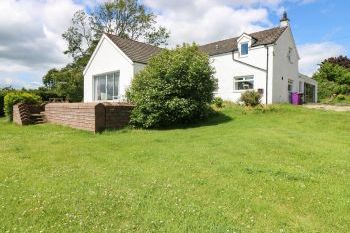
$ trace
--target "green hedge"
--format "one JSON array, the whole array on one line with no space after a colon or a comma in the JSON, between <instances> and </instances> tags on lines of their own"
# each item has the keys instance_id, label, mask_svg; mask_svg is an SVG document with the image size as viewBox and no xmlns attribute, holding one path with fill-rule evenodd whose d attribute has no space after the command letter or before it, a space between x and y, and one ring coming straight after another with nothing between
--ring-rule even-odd
<instances>
[{"instance_id":1,"label":"green hedge","mask_svg":"<svg viewBox=\"0 0 350 233\"><path fill-rule=\"evenodd\" d=\"M13 106L19 103L34 104L42 103L40 102L42 101L40 96L31 93L23 92L11 92L7 94L6 95L4 99L4 110L5 114L9 121L12 121L13 119Z\"/></svg>"},{"instance_id":2,"label":"green hedge","mask_svg":"<svg viewBox=\"0 0 350 233\"><path fill-rule=\"evenodd\" d=\"M4 98L6 94L7 93L3 90L0 90L0 117L4 116Z\"/></svg>"}]
</instances>

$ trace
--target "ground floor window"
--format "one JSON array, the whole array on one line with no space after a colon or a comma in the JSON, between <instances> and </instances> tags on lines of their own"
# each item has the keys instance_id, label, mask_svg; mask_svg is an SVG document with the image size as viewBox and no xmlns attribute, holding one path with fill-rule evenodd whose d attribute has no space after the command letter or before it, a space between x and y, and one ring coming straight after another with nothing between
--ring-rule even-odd
<instances>
[{"instance_id":1,"label":"ground floor window","mask_svg":"<svg viewBox=\"0 0 350 233\"><path fill-rule=\"evenodd\" d=\"M304 101L307 103L315 103L316 101L316 87L314 85L306 83L304 83Z\"/></svg>"},{"instance_id":2,"label":"ground floor window","mask_svg":"<svg viewBox=\"0 0 350 233\"><path fill-rule=\"evenodd\" d=\"M119 72L112 72L106 74L98 75L94 76L94 100L98 101L111 100L118 99L119 89Z\"/></svg>"},{"instance_id":3,"label":"ground floor window","mask_svg":"<svg viewBox=\"0 0 350 233\"><path fill-rule=\"evenodd\" d=\"M235 77L234 80L234 90L250 90L254 89L254 76L241 76L239 77Z\"/></svg>"},{"instance_id":4,"label":"ground floor window","mask_svg":"<svg viewBox=\"0 0 350 233\"><path fill-rule=\"evenodd\" d=\"M292 92L293 90L293 80L290 80L289 78L288 83L288 92Z\"/></svg>"}]
</instances>

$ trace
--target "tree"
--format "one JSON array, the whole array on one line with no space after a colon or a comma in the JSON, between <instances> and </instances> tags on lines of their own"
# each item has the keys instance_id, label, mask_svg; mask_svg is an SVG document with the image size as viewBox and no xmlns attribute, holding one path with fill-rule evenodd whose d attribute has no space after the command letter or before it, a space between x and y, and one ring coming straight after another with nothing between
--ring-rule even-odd
<instances>
[{"instance_id":1,"label":"tree","mask_svg":"<svg viewBox=\"0 0 350 233\"><path fill-rule=\"evenodd\" d=\"M323 65L325 63L328 62L332 64L341 66L345 68L350 69L350 59L346 56L341 56L337 57L332 57L327 59L322 62Z\"/></svg>"},{"instance_id":2,"label":"tree","mask_svg":"<svg viewBox=\"0 0 350 233\"><path fill-rule=\"evenodd\" d=\"M337 95L341 94L350 95L350 70L344 67L337 64L332 63L327 60L325 60L320 66L319 70L314 74L313 78L318 81L318 94L320 99L330 98L333 95Z\"/></svg>"},{"instance_id":3,"label":"tree","mask_svg":"<svg viewBox=\"0 0 350 233\"><path fill-rule=\"evenodd\" d=\"M79 58L74 62L59 70L55 69L50 70L43 78L43 82L47 90L53 91L58 96L64 97L67 100L71 102L78 102L82 101L83 97L84 79L83 75L83 71L90 57L88 54L84 56Z\"/></svg>"},{"instance_id":4,"label":"tree","mask_svg":"<svg viewBox=\"0 0 350 233\"><path fill-rule=\"evenodd\" d=\"M67 50L63 53L71 55L75 59L87 55L89 49L93 44L94 40L98 40L100 38L96 38L91 28L91 16L89 16L82 10L75 13L72 19L72 24L62 36L67 42L68 46Z\"/></svg>"},{"instance_id":5,"label":"tree","mask_svg":"<svg viewBox=\"0 0 350 233\"><path fill-rule=\"evenodd\" d=\"M153 57L143 71L137 74L133 81L130 89L127 94L130 101L136 105L132 113L131 122L135 127L150 128L164 127L196 121L208 115L210 107L209 106L213 99L213 94L215 87L214 71L210 64L208 56L200 51L195 44L191 46L187 45L171 50L164 50L159 54Z\"/></svg>"},{"instance_id":6,"label":"tree","mask_svg":"<svg viewBox=\"0 0 350 233\"><path fill-rule=\"evenodd\" d=\"M150 44L158 46L162 45L166 45L169 38L169 33L167 29L163 27L156 27L156 17L153 13L148 11L145 6L136 0L115 0L98 5L91 14L88 14L83 11L76 12L72 20L72 24L62 36L67 41L68 49L64 52L70 55L75 59L83 56L89 53L88 49L92 47L94 43L99 40L103 33L110 33L125 38L136 40L142 40Z\"/></svg>"},{"instance_id":7,"label":"tree","mask_svg":"<svg viewBox=\"0 0 350 233\"><path fill-rule=\"evenodd\" d=\"M148 43L158 46L166 44L169 37L169 31L163 27L156 27L156 16L136 0L116 0L104 3L98 6L90 14L83 11L77 11L72 18L72 24L62 36L67 41L67 49L64 53L72 57L74 62L61 69L51 69L42 79L48 94L55 94L63 97L72 102L80 102L83 97L83 71L95 49L102 34L106 32L114 34L124 38L128 38L136 40L143 40Z\"/></svg>"}]
</instances>

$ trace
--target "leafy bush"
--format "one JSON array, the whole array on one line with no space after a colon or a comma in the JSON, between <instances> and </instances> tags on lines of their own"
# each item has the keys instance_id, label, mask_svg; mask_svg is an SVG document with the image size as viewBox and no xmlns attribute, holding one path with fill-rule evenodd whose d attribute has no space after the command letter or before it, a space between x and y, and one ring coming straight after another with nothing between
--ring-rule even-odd
<instances>
[{"instance_id":1,"label":"leafy bush","mask_svg":"<svg viewBox=\"0 0 350 233\"><path fill-rule=\"evenodd\" d=\"M314 75L314 79L318 81L318 95L320 99L326 99L331 97L334 95L340 95L338 94L349 95L350 93L350 70L342 66L328 62L323 62L318 71Z\"/></svg>"},{"instance_id":2,"label":"leafy bush","mask_svg":"<svg viewBox=\"0 0 350 233\"><path fill-rule=\"evenodd\" d=\"M65 98L59 95L54 91L52 90L48 90L44 88L40 88L38 89L37 89L29 91L28 92L35 94L41 97L42 101L48 102L50 99L55 98L63 98L63 99Z\"/></svg>"},{"instance_id":3,"label":"leafy bush","mask_svg":"<svg viewBox=\"0 0 350 233\"><path fill-rule=\"evenodd\" d=\"M254 107L260 105L262 96L260 93L254 90L250 91L247 91L243 92L240 99L244 104L246 106Z\"/></svg>"},{"instance_id":4,"label":"leafy bush","mask_svg":"<svg viewBox=\"0 0 350 233\"><path fill-rule=\"evenodd\" d=\"M336 97L336 101L342 101L346 100L346 96L341 94Z\"/></svg>"},{"instance_id":5,"label":"leafy bush","mask_svg":"<svg viewBox=\"0 0 350 233\"><path fill-rule=\"evenodd\" d=\"M218 97L215 97L212 103L213 104L216 106L214 107L221 108L223 107L223 102L224 102L222 98Z\"/></svg>"},{"instance_id":6,"label":"leafy bush","mask_svg":"<svg viewBox=\"0 0 350 233\"><path fill-rule=\"evenodd\" d=\"M18 103L35 104L36 104L41 102L41 97L37 95L25 92L11 92L7 94L4 99L4 111L9 121L12 121L13 119L13 106Z\"/></svg>"},{"instance_id":7,"label":"leafy bush","mask_svg":"<svg viewBox=\"0 0 350 233\"><path fill-rule=\"evenodd\" d=\"M151 59L145 69L136 75L127 94L128 99L136 105L131 116L131 124L136 127L151 128L165 127L169 126L197 121L197 120L208 116L210 108L210 104L213 99L213 93L215 88L214 71L210 65L209 58L206 54L202 53L194 43L192 46L188 45L171 50L164 50L159 54Z\"/></svg>"},{"instance_id":8,"label":"leafy bush","mask_svg":"<svg viewBox=\"0 0 350 233\"><path fill-rule=\"evenodd\" d=\"M2 90L0 90L0 117L3 116L4 116L4 98L6 94L6 92Z\"/></svg>"}]
</instances>

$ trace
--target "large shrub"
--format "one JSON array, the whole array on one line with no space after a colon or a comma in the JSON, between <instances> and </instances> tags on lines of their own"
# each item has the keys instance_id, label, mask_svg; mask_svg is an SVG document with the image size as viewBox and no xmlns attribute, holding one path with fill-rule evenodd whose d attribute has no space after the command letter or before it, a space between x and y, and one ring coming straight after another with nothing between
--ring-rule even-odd
<instances>
[{"instance_id":1,"label":"large shrub","mask_svg":"<svg viewBox=\"0 0 350 233\"><path fill-rule=\"evenodd\" d=\"M254 90L250 91L249 90L244 92L243 92L241 96L240 101L241 101L247 106L254 107L260 105L262 96L260 93Z\"/></svg>"},{"instance_id":2,"label":"large shrub","mask_svg":"<svg viewBox=\"0 0 350 233\"><path fill-rule=\"evenodd\" d=\"M185 45L172 50L164 50L159 54L151 59L149 63L134 79L127 95L129 100L136 105L131 116L131 124L137 127L148 128L166 127L172 125L193 122L204 117L209 113L210 105L213 99L213 92L215 88L214 71L210 64L208 56L200 51L197 45Z\"/></svg>"},{"instance_id":3,"label":"large shrub","mask_svg":"<svg viewBox=\"0 0 350 233\"><path fill-rule=\"evenodd\" d=\"M5 114L9 121L12 121L13 119L13 106L18 103L35 104L40 103L41 101L41 97L37 95L31 93L23 92L11 92L7 94L4 99L4 108Z\"/></svg>"},{"instance_id":4,"label":"large shrub","mask_svg":"<svg viewBox=\"0 0 350 233\"><path fill-rule=\"evenodd\" d=\"M321 65L318 71L314 75L314 79L318 81L318 96L321 100L332 97L334 95L340 95L338 94L349 95L350 93L350 69L344 67L330 62L325 62L321 64Z\"/></svg>"}]
</instances>

